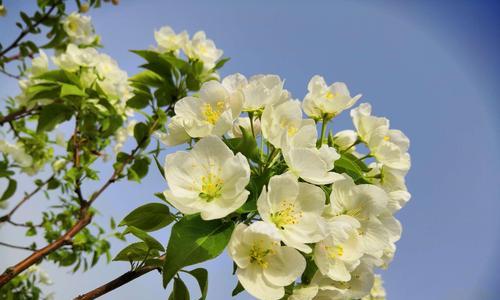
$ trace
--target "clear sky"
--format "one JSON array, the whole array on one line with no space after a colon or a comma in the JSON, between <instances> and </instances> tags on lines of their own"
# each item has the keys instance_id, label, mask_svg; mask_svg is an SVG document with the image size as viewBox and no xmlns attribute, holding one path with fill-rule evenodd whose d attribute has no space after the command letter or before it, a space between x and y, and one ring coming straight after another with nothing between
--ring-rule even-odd
<instances>
[{"instance_id":1,"label":"clear sky","mask_svg":"<svg viewBox=\"0 0 500 300\"><path fill-rule=\"evenodd\" d=\"M238 72L248 75L263 73L276 73L286 79L285 87L296 97L302 99L306 92L307 81L315 74L322 74L328 82L345 81L353 93L363 93L362 101L372 102L375 115L386 116L391 120L391 126L402 130L410 137L413 166L408 177L408 186L414 198L398 215L405 229L395 259L388 271L382 272L390 300L500 299L499 271L500 187L499 124L498 81L500 61L498 39L499 21L494 18L500 11L497 5L484 1L391 1L263 1L124 1L117 7L106 6L91 13L107 53L113 56L131 76L142 61L127 50L144 49L154 44L153 30L168 24L178 31L186 29L192 34L203 29L231 59L223 71L223 75ZM145 202L154 201L152 194L166 189L164 180L154 170L143 184L119 183L107 192L97 205L105 217L112 216L119 220L132 209ZM109 265L101 264L90 272L72 275L66 270L43 264L56 283L49 289L56 291L56 299L67 299L107 281L125 271L128 265L123 262ZM103 299L165 299L168 294L162 289L160 275L152 273L108 295ZM228 299L236 281L231 275L232 263L224 254L215 260L204 264L210 271L209 299ZM27 254L0 248L0 269ZM9 41L12 36L12 18L0 20L0 41ZM15 82L0 78L0 97L16 92ZM334 123L334 130L353 128L347 112ZM21 241L20 236L4 227L0 231L0 240ZM24 215L37 214L43 207L43 203L33 203ZM163 241L168 241L168 230L157 235ZM193 282L188 280L195 296L198 292ZM7 7L20 4L7 0ZM247 293L237 299L252 299ZM117 252L122 245L116 244L112 252Z\"/></svg>"}]
</instances>

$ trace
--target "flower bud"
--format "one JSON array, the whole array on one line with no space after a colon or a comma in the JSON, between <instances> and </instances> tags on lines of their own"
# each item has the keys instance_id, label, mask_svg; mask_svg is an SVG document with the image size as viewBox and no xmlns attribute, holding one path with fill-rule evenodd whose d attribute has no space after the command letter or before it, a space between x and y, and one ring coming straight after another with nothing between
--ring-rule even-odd
<instances>
[{"instance_id":1,"label":"flower bud","mask_svg":"<svg viewBox=\"0 0 500 300\"><path fill-rule=\"evenodd\" d=\"M6 7L4 5L0 5L0 17L2 17L6 15L7 13Z\"/></svg>"},{"instance_id":2,"label":"flower bud","mask_svg":"<svg viewBox=\"0 0 500 300\"><path fill-rule=\"evenodd\" d=\"M79 9L80 13L84 13L88 12L89 8L89 4L88 3L85 3L81 4L81 5Z\"/></svg>"}]
</instances>

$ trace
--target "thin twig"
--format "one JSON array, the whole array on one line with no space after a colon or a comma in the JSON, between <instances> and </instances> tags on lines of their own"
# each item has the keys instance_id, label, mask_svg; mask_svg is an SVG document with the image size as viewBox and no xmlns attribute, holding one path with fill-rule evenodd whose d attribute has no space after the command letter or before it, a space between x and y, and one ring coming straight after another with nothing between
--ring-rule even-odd
<instances>
[{"instance_id":1,"label":"thin twig","mask_svg":"<svg viewBox=\"0 0 500 300\"><path fill-rule=\"evenodd\" d=\"M33 249L29 247L20 246L9 244L4 242L0 242L0 245L3 246L16 249L31 251L36 251L36 249Z\"/></svg>"},{"instance_id":2,"label":"thin twig","mask_svg":"<svg viewBox=\"0 0 500 300\"><path fill-rule=\"evenodd\" d=\"M159 268L155 266L145 266L136 270L130 271L125 273L113 280L93 290L74 298L74 300L86 300L95 299L116 289L128 283L133 280L154 270Z\"/></svg>"},{"instance_id":3,"label":"thin twig","mask_svg":"<svg viewBox=\"0 0 500 300\"><path fill-rule=\"evenodd\" d=\"M4 116L0 116L0 126L4 125L3 124L11 122L30 115L34 114L39 108L40 107L36 106L29 109L25 107L22 108L9 114Z\"/></svg>"},{"instance_id":4,"label":"thin twig","mask_svg":"<svg viewBox=\"0 0 500 300\"><path fill-rule=\"evenodd\" d=\"M53 11L62 1L57 1L59 2L54 3L49 9L40 19L35 22L31 28L27 28L22 31L21 32L17 38L7 47L0 51L0 59L5 56L8 52L15 48L19 46L19 42L34 28L35 28L40 25L43 21L50 16Z\"/></svg>"},{"instance_id":5,"label":"thin twig","mask_svg":"<svg viewBox=\"0 0 500 300\"><path fill-rule=\"evenodd\" d=\"M9 72L2 68L0 68L0 73L1 73L11 78L19 80L21 77L22 76L16 75L15 75Z\"/></svg>"},{"instance_id":6,"label":"thin twig","mask_svg":"<svg viewBox=\"0 0 500 300\"><path fill-rule=\"evenodd\" d=\"M0 218L0 223L4 222L8 222L12 224L12 225L21 226L19 223L12 222L11 219L14 213L25 203L42 189L49 182L55 177L55 174L54 174L44 181L39 185L30 193L25 195L19 203L7 214L1 217ZM29 226L24 226L27 227Z\"/></svg>"},{"instance_id":7,"label":"thin twig","mask_svg":"<svg viewBox=\"0 0 500 300\"><path fill-rule=\"evenodd\" d=\"M103 192L113 183L118 179L127 165L132 162L137 152L141 150L144 142L149 139L156 127L160 119L156 119L154 123L152 124L148 133L131 152L130 154L120 167L116 168L111 176L102 187L92 194L88 201L85 201L80 208L80 216L78 221L63 235L56 240L44 247L36 251L31 255L15 265L7 269L0 277L0 288L26 269L42 260L46 256L65 245L71 244L72 238L88 225L91 221L93 216L90 207Z\"/></svg>"}]
</instances>

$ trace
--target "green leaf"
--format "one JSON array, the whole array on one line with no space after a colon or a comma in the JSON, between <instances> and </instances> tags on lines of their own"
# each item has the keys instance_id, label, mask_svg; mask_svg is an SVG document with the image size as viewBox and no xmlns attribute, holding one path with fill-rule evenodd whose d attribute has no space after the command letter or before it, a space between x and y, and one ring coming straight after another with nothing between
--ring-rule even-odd
<instances>
[{"instance_id":1,"label":"green leaf","mask_svg":"<svg viewBox=\"0 0 500 300\"><path fill-rule=\"evenodd\" d=\"M140 122L141 123L137 123L134 128L134 138L136 139L137 143L137 144L141 144L147 138L149 130L148 126L144 123Z\"/></svg>"},{"instance_id":2,"label":"green leaf","mask_svg":"<svg viewBox=\"0 0 500 300\"><path fill-rule=\"evenodd\" d=\"M229 148L235 153L241 152L242 154L256 162L260 162L260 154L256 140L253 136L251 132L248 131L244 128L240 126L242 134L242 138L236 138L228 139L225 141Z\"/></svg>"},{"instance_id":3,"label":"green leaf","mask_svg":"<svg viewBox=\"0 0 500 300\"><path fill-rule=\"evenodd\" d=\"M168 225L175 220L174 216L170 212L168 206L160 203L149 203L135 209L131 212L120 222L119 226L133 226L145 231L149 232L158 230Z\"/></svg>"},{"instance_id":4,"label":"green leaf","mask_svg":"<svg viewBox=\"0 0 500 300\"><path fill-rule=\"evenodd\" d=\"M34 100L43 99L54 99L59 97L60 91L60 86L59 84L51 83L39 83L41 84L37 84L29 86L26 91L26 94L30 101Z\"/></svg>"},{"instance_id":5,"label":"green leaf","mask_svg":"<svg viewBox=\"0 0 500 300\"><path fill-rule=\"evenodd\" d=\"M153 157L155 161L157 167L159 171L163 178L165 178L165 173L164 169L158 159L156 155L153 155Z\"/></svg>"},{"instance_id":6,"label":"green leaf","mask_svg":"<svg viewBox=\"0 0 500 300\"><path fill-rule=\"evenodd\" d=\"M87 95L84 91L77 86L76 85L68 84L62 84L61 87L60 97L62 98L66 96L75 96L86 97Z\"/></svg>"},{"instance_id":7,"label":"green leaf","mask_svg":"<svg viewBox=\"0 0 500 300\"><path fill-rule=\"evenodd\" d=\"M17 181L13 180L14 179L9 178L7 187L3 193L0 199L0 202L4 201L10 198L15 192L17 188Z\"/></svg>"},{"instance_id":8,"label":"green leaf","mask_svg":"<svg viewBox=\"0 0 500 300\"><path fill-rule=\"evenodd\" d=\"M142 109L146 107L149 103L150 99L151 98L142 94L136 94L133 96L126 102L127 106L136 109Z\"/></svg>"},{"instance_id":9,"label":"green leaf","mask_svg":"<svg viewBox=\"0 0 500 300\"><path fill-rule=\"evenodd\" d=\"M168 299L171 300L190 300L190 297L189 292L186 286L183 281L179 278L175 278L174 281L174 285L173 290L171 294Z\"/></svg>"},{"instance_id":10,"label":"green leaf","mask_svg":"<svg viewBox=\"0 0 500 300\"><path fill-rule=\"evenodd\" d=\"M129 233L131 233L138 238L145 242L148 247L148 249L155 250L164 251L164 248L162 244L144 231L138 228L133 226L128 226L124 233L124 234Z\"/></svg>"},{"instance_id":11,"label":"green leaf","mask_svg":"<svg viewBox=\"0 0 500 300\"><path fill-rule=\"evenodd\" d=\"M54 103L44 106L41 110L40 115L38 120L37 131L39 133L43 131L50 131L54 129L56 125L65 121L71 119L73 111L71 108L63 104Z\"/></svg>"},{"instance_id":12,"label":"green leaf","mask_svg":"<svg viewBox=\"0 0 500 300\"><path fill-rule=\"evenodd\" d=\"M306 268L303 273L301 277L301 282L304 284L308 284L311 282L312 278L318 269L312 257L308 257L306 261Z\"/></svg>"},{"instance_id":13,"label":"green leaf","mask_svg":"<svg viewBox=\"0 0 500 300\"><path fill-rule=\"evenodd\" d=\"M135 175L137 175L137 179L139 179L139 180L143 178L147 175L149 167L150 162L149 158L145 157L135 159L133 164L130 168L133 170Z\"/></svg>"},{"instance_id":14,"label":"green leaf","mask_svg":"<svg viewBox=\"0 0 500 300\"><path fill-rule=\"evenodd\" d=\"M244 288L239 281L238 282L235 288L233 289L232 294L233 297L237 295L246 289L244 289Z\"/></svg>"},{"instance_id":15,"label":"green leaf","mask_svg":"<svg viewBox=\"0 0 500 300\"><path fill-rule=\"evenodd\" d=\"M199 300L205 300L207 295L208 283L208 272L206 269L202 268L199 268L189 271L186 272L190 274L197 280L201 293L201 298L200 296Z\"/></svg>"},{"instance_id":16,"label":"green leaf","mask_svg":"<svg viewBox=\"0 0 500 300\"><path fill-rule=\"evenodd\" d=\"M76 75L70 72L62 70L52 70L44 73L35 77L35 79L45 80L48 81L62 83L73 84L77 86L80 86L79 77Z\"/></svg>"},{"instance_id":17,"label":"green leaf","mask_svg":"<svg viewBox=\"0 0 500 300\"><path fill-rule=\"evenodd\" d=\"M133 82L139 82L148 85L148 86L159 87L163 86L165 83L162 77L153 72L149 70L145 70L131 77L129 80Z\"/></svg>"},{"instance_id":18,"label":"green leaf","mask_svg":"<svg viewBox=\"0 0 500 300\"><path fill-rule=\"evenodd\" d=\"M142 242L138 242L131 244L126 247L119 252L113 260L114 261L140 261L144 260L147 256L150 257L156 257L159 255L158 251L151 251L146 243Z\"/></svg>"},{"instance_id":19,"label":"green leaf","mask_svg":"<svg viewBox=\"0 0 500 300\"><path fill-rule=\"evenodd\" d=\"M203 221L199 215L192 215L184 217L172 227L170 239L167 248L167 253L163 270L163 285L166 287L175 274L183 267L209 260L220 255L225 248L229 240L234 227L233 223L220 220Z\"/></svg>"},{"instance_id":20,"label":"green leaf","mask_svg":"<svg viewBox=\"0 0 500 300\"><path fill-rule=\"evenodd\" d=\"M217 70L223 67L230 59L231 58L222 58L224 59L220 59L216 64L213 69L216 70Z\"/></svg>"},{"instance_id":21,"label":"green leaf","mask_svg":"<svg viewBox=\"0 0 500 300\"><path fill-rule=\"evenodd\" d=\"M353 155L349 153L340 153L341 157L335 161L334 166L334 171L338 173L345 173L352 177L356 184L371 183L365 177L363 170L369 170L367 166L363 162Z\"/></svg>"}]
</instances>

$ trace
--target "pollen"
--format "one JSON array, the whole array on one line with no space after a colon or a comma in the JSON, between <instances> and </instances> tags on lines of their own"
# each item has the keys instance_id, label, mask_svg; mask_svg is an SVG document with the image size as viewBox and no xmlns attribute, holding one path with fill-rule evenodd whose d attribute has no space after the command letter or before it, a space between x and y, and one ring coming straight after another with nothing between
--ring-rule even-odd
<instances>
[{"instance_id":1,"label":"pollen","mask_svg":"<svg viewBox=\"0 0 500 300\"><path fill-rule=\"evenodd\" d=\"M205 103L202 108L202 113L208 123L215 125L218 121L225 108L225 103L222 101L218 101L214 106L208 103Z\"/></svg>"},{"instance_id":2,"label":"pollen","mask_svg":"<svg viewBox=\"0 0 500 300\"><path fill-rule=\"evenodd\" d=\"M330 91L328 91L325 95L324 97L328 100L332 100L336 98L338 95L337 93L333 93Z\"/></svg>"},{"instance_id":3,"label":"pollen","mask_svg":"<svg viewBox=\"0 0 500 300\"><path fill-rule=\"evenodd\" d=\"M385 141L389 141L390 139L390 137L388 136L384 136L383 140Z\"/></svg>"},{"instance_id":4,"label":"pollen","mask_svg":"<svg viewBox=\"0 0 500 300\"><path fill-rule=\"evenodd\" d=\"M200 192L199 196L206 201L209 202L221 196L222 192L223 180L218 177L212 173L210 173L206 176L203 176L201 180L202 182L201 192Z\"/></svg>"},{"instance_id":5,"label":"pollen","mask_svg":"<svg viewBox=\"0 0 500 300\"><path fill-rule=\"evenodd\" d=\"M325 248L328 253L328 254L332 259L340 257L342 257L344 253L344 251L343 247L339 245L334 245L336 246L326 246Z\"/></svg>"},{"instance_id":6,"label":"pollen","mask_svg":"<svg viewBox=\"0 0 500 300\"><path fill-rule=\"evenodd\" d=\"M302 217L302 212L297 210L294 203L287 201L281 201L279 206L280 206L278 211L271 214L271 220L277 227L284 230L286 225L290 225L297 224Z\"/></svg>"},{"instance_id":7,"label":"pollen","mask_svg":"<svg viewBox=\"0 0 500 300\"><path fill-rule=\"evenodd\" d=\"M251 247L250 252L250 262L258 264L260 266L265 269L268 267L268 263L266 259L267 256L270 255L274 254L274 251L271 249L267 249L262 246L262 243L256 243Z\"/></svg>"}]
</instances>

